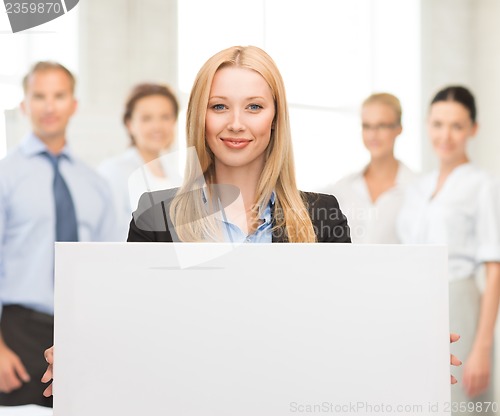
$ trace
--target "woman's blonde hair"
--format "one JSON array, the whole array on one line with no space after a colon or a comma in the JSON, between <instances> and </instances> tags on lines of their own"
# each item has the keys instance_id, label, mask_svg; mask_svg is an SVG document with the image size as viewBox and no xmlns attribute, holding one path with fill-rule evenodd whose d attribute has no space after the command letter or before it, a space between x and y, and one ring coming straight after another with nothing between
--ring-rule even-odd
<instances>
[{"instance_id":1,"label":"woman's blonde hair","mask_svg":"<svg viewBox=\"0 0 500 416\"><path fill-rule=\"evenodd\" d=\"M267 82L271 90L275 106L275 115L269 144L266 150L266 162L257 185L255 207L265 207L275 191L275 204L274 211L275 231L285 232L287 240L291 242L315 242L316 238L314 230L305 202L297 188L296 184L288 109L284 84L276 65L270 56L260 48L253 46L236 46L221 51L210 58L199 71L192 88L187 111L186 133L188 147L194 147L198 161L188 157L183 185L171 204L170 215L178 237L182 241L220 241L221 237L214 222L210 218L211 210L207 207L214 198L208 198L208 205L204 200L203 192L200 188L200 182L206 181L208 185L215 183L215 171L214 156L206 143L205 134L205 121L211 86L215 73L221 68L231 66L250 69L260 74Z\"/></svg>"},{"instance_id":2,"label":"woman's blonde hair","mask_svg":"<svg viewBox=\"0 0 500 416\"><path fill-rule=\"evenodd\" d=\"M397 124L401 126L402 116L402 107L399 99L395 96L389 93L374 93L365 99L362 104L362 108L370 104L376 103L380 103L385 105L389 107L395 112Z\"/></svg>"}]
</instances>

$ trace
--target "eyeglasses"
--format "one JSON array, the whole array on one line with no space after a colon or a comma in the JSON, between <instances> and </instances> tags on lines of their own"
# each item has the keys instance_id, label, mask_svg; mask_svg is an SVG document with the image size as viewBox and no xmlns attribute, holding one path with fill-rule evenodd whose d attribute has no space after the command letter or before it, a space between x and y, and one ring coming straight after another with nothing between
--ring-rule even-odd
<instances>
[{"instance_id":1,"label":"eyeglasses","mask_svg":"<svg viewBox=\"0 0 500 416\"><path fill-rule=\"evenodd\" d=\"M386 132L390 130L394 129L400 126L399 123L388 124L384 123L379 123L381 124L372 125L366 124L362 124L362 130L366 132L371 131L379 132L380 131Z\"/></svg>"}]
</instances>

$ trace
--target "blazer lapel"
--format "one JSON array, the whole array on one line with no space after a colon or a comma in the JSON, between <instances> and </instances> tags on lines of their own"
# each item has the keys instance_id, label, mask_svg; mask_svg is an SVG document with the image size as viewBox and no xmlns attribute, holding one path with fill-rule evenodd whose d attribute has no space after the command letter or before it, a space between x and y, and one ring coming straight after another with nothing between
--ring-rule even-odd
<instances>
[{"instance_id":1,"label":"blazer lapel","mask_svg":"<svg viewBox=\"0 0 500 416\"><path fill-rule=\"evenodd\" d=\"M272 243L287 243L288 241L285 231L283 227L277 228L275 228L276 223L275 220L274 209L275 205L273 204L271 208L271 213L273 229L272 236Z\"/></svg>"}]
</instances>

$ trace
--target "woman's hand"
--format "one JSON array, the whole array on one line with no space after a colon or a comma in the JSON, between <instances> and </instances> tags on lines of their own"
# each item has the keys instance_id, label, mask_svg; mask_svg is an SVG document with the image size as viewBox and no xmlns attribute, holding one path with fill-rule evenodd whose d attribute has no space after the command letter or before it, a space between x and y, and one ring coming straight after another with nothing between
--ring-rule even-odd
<instances>
[{"instance_id":1,"label":"woman's hand","mask_svg":"<svg viewBox=\"0 0 500 416\"><path fill-rule=\"evenodd\" d=\"M466 394L471 398L478 396L486 390L490 382L491 372L491 350L487 349L483 350L477 347L473 348L464 366L463 379L463 384Z\"/></svg>"},{"instance_id":2,"label":"woman's hand","mask_svg":"<svg viewBox=\"0 0 500 416\"><path fill-rule=\"evenodd\" d=\"M41 380L42 382L46 383L52 380L53 374L53 352L54 346L46 350L44 354L46 360L49 365ZM462 363L459 359L452 355L450 355L450 361L451 365L458 366L462 364ZM52 384L50 384L44 392L44 396L49 397L52 393ZM450 334L450 343L456 342L461 337L456 334ZM456 378L451 374L451 384L456 384L457 382Z\"/></svg>"},{"instance_id":3,"label":"woman's hand","mask_svg":"<svg viewBox=\"0 0 500 416\"><path fill-rule=\"evenodd\" d=\"M460 366L462 363L458 358L451 354L450 357L450 364L456 366ZM458 334L450 334L450 343L452 343L458 341L460 337ZM451 384L455 384L457 383L457 379L452 375L451 376Z\"/></svg>"},{"instance_id":4,"label":"woman's hand","mask_svg":"<svg viewBox=\"0 0 500 416\"><path fill-rule=\"evenodd\" d=\"M46 360L49 365L46 371L43 375L41 380L44 384L52 380L53 374L53 351L54 347L52 345L52 347L48 349L44 352L44 356ZM48 397L52 395L52 382L45 390L43 393L44 396Z\"/></svg>"}]
</instances>

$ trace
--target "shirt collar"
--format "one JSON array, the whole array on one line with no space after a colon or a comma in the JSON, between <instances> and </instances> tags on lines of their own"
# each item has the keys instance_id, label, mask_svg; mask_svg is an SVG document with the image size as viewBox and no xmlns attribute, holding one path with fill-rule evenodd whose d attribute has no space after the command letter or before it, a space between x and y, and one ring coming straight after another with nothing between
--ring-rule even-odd
<instances>
[{"instance_id":1,"label":"shirt collar","mask_svg":"<svg viewBox=\"0 0 500 416\"><path fill-rule=\"evenodd\" d=\"M46 145L33 133L31 133L25 136L20 145L22 152L28 157L39 155L42 153L46 152L50 153ZM69 148L66 143L60 154L70 161L73 162L73 157Z\"/></svg>"},{"instance_id":2,"label":"shirt collar","mask_svg":"<svg viewBox=\"0 0 500 416\"><path fill-rule=\"evenodd\" d=\"M259 211L259 219L264 220L265 223L270 223L272 220L271 216L272 216L273 207L275 203L275 200L276 196L275 191L273 191L267 204L263 208L261 207Z\"/></svg>"},{"instance_id":3,"label":"shirt collar","mask_svg":"<svg viewBox=\"0 0 500 416\"><path fill-rule=\"evenodd\" d=\"M272 209L275 203L276 196L275 191L272 191L271 195L267 204L260 207L259 212L259 219L264 219L266 223L271 221L271 217ZM206 193L206 187L202 187L204 188L201 188L202 192L202 196L204 204L208 204L208 201Z\"/></svg>"},{"instance_id":4,"label":"shirt collar","mask_svg":"<svg viewBox=\"0 0 500 416\"><path fill-rule=\"evenodd\" d=\"M407 166L398 160L398 168L395 180L395 186L404 185L408 182L408 179L411 174L411 172ZM356 182L364 182L364 174L369 166L367 164L362 170L356 173L355 178Z\"/></svg>"}]
</instances>

